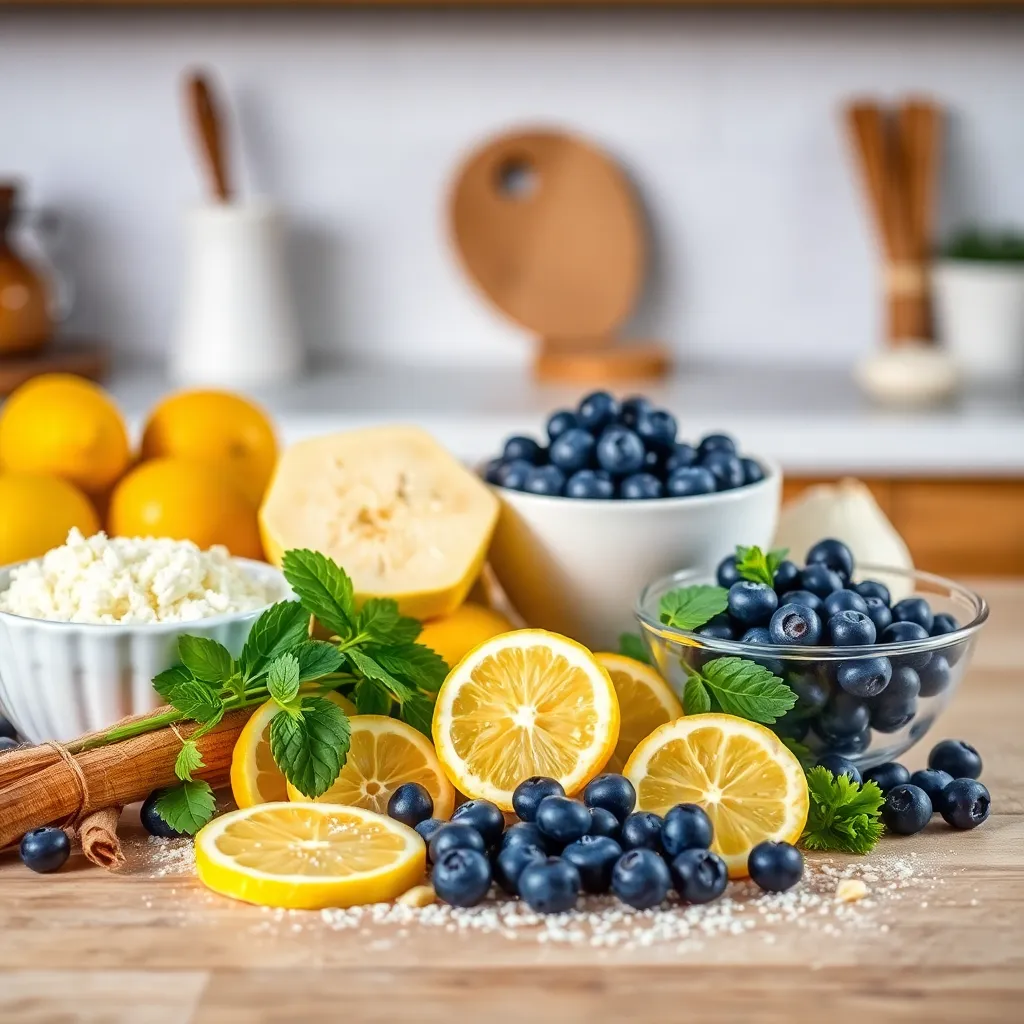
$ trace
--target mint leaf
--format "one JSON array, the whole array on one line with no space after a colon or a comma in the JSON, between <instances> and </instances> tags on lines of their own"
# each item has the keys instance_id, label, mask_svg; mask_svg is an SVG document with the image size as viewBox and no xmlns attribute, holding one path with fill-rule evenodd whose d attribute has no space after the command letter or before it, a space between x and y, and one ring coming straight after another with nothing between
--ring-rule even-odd
<instances>
[{"instance_id":1,"label":"mint leaf","mask_svg":"<svg viewBox=\"0 0 1024 1024\"><path fill-rule=\"evenodd\" d=\"M393 696L401 703L409 699L413 693L413 688L396 678L374 659L356 648L345 651L345 655L359 673L366 678L382 683Z\"/></svg>"},{"instance_id":2,"label":"mint leaf","mask_svg":"<svg viewBox=\"0 0 1024 1024\"><path fill-rule=\"evenodd\" d=\"M303 698L297 717L280 713L272 719L270 734L271 751L275 761L288 780L307 798L318 798L335 782L346 759L350 742L350 725L347 716L337 705L322 697Z\"/></svg>"},{"instance_id":3,"label":"mint leaf","mask_svg":"<svg viewBox=\"0 0 1024 1024\"><path fill-rule=\"evenodd\" d=\"M741 545L736 548L736 565L738 574L744 579L774 587L774 578L776 572L788 553L788 549L774 549L766 554L757 546L745 547Z\"/></svg>"},{"instance_id":4,"label":"mint leaf","mask_svg":"<svg viewBox=\"0 0 1024 1024\"><path fill-rule=\"evenodd\" d=\"M310 615L298 601L282 601L271 606L262 613L252 627L241 652L239 661L244 677L249 679L263 672L274 658L302 642L308 636Z\"/></svg>"},{"instance_id":5,"label":"mint leaf","mask_svg":"<svg viewBox=\"0 0 1024 1024\"><path fill-rule=\"evenodd\" d=\"M662 598L660 604L660 616L662 623L677 629L688 630L697 629L725 610L728 602L728 592L722 587L706 585L693 585L668 592Z\"/></svg>"},{"instance_id":6,"label":"mint leaf","mask_svg":"<svg viewBox=\"0 0 1024 1024\"><path fill-rule=\"evenodd\" d=\"M767 566L772 578L770 585L774 586L774 578L776 573L787 556L789 552L789 548L774 549L769 551L766 557Z\"/></svg>"},{"instance_id":7,"label":"mint leaf","mask_svg":"<svg viewBox=\"0 0 1024 1024\"><path fill-rule=\"evenodd\" d=\"M152 684L155 690L165 701L169 701L169 693L180 684L192 680L192 675L183 665L177 665L160 673L154 677Z\"/></svg>"},{"instance_id":8,"label":"mint leaf","mask_svg":"<svg viewBox=\"0 0 1024 1024\"><path fill-rule=\"evenodd\" d=\"M286 552L283 559L283 572L286 579L302 602L303 607L331 632L343 638L351 636L355 615L355 611L352 581L342 568L325 555L309 550L301 549Z\"/></svg>"},{"instance_id":9,"label":"mint leaf","mask_svg":"<svg viewBox=\"0 0 1024 1024\"><path fill-rule=\"evenodd\" d=\"M410 643L416 640L422 630L422 625L418 620L400 615L398 604L393 599L379 598L369 598L364 604L359 614L356 625L356 633L365 634L373 641L379 643Z\"/></svg>"},{"instance_id":10,"label":"mint leaf","mask_svg":"<svg viewBox=\"0 0 1024 1024\"><path fill-rule=\"evenodd\" d=\"M744 658L725 657L708 662L700 672L700 678L725 713L764 724L772 724L796 704L796 695L783 681L761 666Z\"/></svg>"},{"instance_id":11,"label":"mint leaf","mask_svg":"<svg viewBox=\"0 0 1024 1024\"><path fill-rule=\"evenodd\" d=\"M300 668L298 659L294 655L285 653L270 663L267 675L267 686L269 694L281 708L290 713L299 714L298 698L300 682Z\"/></svg>"},{"instance_id":12,"label":"mint leaf","mask_svg":"<svg viewBox=\"0 0 1024 1024\"><path fill-rule=\"evenodd\" d=\"M308 640L295 647L292 652L298 661L300 682L307 682L335 672L340 668L344 661L344 655L332 644L324 641Z\"/></svg>"},{"instance_id":13,"label":"mint leaf","mask_svg":"<svg viewBox=\"0 0 1024 1024\"><path fill-rule=\"evenodd\" d=\"M413 695L402 704L401 711L401 719L419 731L428 738L432 738L432 720L434 705L434 701L422 694L417 693Z\"/></svg>"},{"instance_id":14,"label":"mint leaf","mask_svg":"<svg viewBox=\"0 0 1024 1024\"><path fill-rule=\"evenodd\" d=\"M206 685L194 679L186 679L177 683L164 695L166 700L186 718L205 724L218 721L224 712L224 704L220 696Z\"/></svg>"},{"instance_id":15,"label":"mint leaf","mask_svg":"<svg viewBox=\"0 0 1024 1024\"><path fill-rule=\"evenodd\" d=\"M162 820L171 828L184 834L193 835L213 817L216 805L213 791L206 781L184 781L179 785L168 789L156 800L155 809Z\"/></svg>"},{"instance_id":16,"label":"mint leaf","mask_svg":"<svg viewBox=\"0 0 1024 1024\"><path fill-rule=\"evenodd\" d=\"M178 651L180 660L197 680L210 683L227 683L233 672L233 660L228 650L218 642L209 638L184 635L178 639Z\"/></svg>"},{"instance_id":17,"label":"mint leaf","mask_svg":"<svg viewBox=\"0 0 1024 1024\"><path fill-rule=\"evenodd\" d=\"M441 656L431 649L417 643L392 644L389 648L368 647L366 652L380 666L391 675L411 684L415 688L436 692L449 674L449 666Z\"/></svg>"},{"instance_id":18,"label":"mint leaf","mask_svg":"<svg viewBox=\"0 0 1024 1024\"><path fill-rule=\"evenodd\" d=\"M200 768L204 767L204 762L196 744L191 738L184 742L175 762L175 775L180 779L186 781L192 781L192 773Z\"/></svg>"},{"instance_id":19,"label":"mint leaf","mask_svg":"<svg viewBox=\"0 0 1024 1024\"><path fill-rule=\"evenodd\" d=\"M640 636L632 633L622 633L619 638L619 653L625 656L646 664L651 664L651 660Z\"/></svg>"},{"instance_id":20,"label":"mint leaf","mask_svg":"<svg viewBox=\"0 0 1024 1024\"><path fill-rule=\"evenodd\" d=\"M367 714L389 716L393 700L381 684L376 681L368 679L361 679L355 686L353 697L359 714L363 716Z\"/></svg>"},{"instance_id":21,"label":"mint leaf","mask_svg":"<svg viewBox=\"0 0 1024 1024\"><path fill-rule=\"evenodd\" d=\"M699 675L690 675L684 687L683 700L685 715L704 714L711 711L711 701L703 681Z\"/></svg>"}]
</instances>

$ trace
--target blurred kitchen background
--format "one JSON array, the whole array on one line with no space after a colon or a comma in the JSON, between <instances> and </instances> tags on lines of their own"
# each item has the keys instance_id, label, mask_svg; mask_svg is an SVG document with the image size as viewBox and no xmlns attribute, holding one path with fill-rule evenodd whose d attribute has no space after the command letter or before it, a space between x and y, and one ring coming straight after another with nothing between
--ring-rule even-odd
<instances>
[{"instance_id":1,"label":"blurred kitchen background","mask_svg":"<svg viewBox=\"0 0 1024 1024\"><path fill-rule=\"evenodd\" d=\"M31 260L41 226L67 316L54 329L60 358L87 357L134 423L179 374L194 384L215 361L199 329L183 341L183 320L208 314L210 280L197 284L206 228L187 221L190 208L212 201L182 83L189 68L206 72L220 118L233 199L273 198L284 251L281 281L257 253L274 239L250 225L232 244L246 269L233 279L232 302L258 317L252 351L234 350L210 373L261 398L285 441L367 421L420 421L467 459L481 459L507 434L541 427L545 412L590 388L592 378L537 379L535 333L503 316L453 248L449 198L462 160L500 133L538 127L568 131L600 149L625 172L642 212L645 255L636 292L615 334L656 344L672 364L668 375L649 382L608 381L618 392L645 390L678 414L682 438L724 428L783 464L790 496L814 482L855 475L865 480L924 568L953 573L1024 573L1024 253L1010 233L1024 230L1024 2L917 4L913 9L811 2L795 10L764 3L742 9L615 3L444 10L427 4L320 7L191 4L167 10L127 0L116 9L0 2L0 178L19 185L12 236ZM854 140L847 104L864 98L889 107L922 96L938 113L933 164L925 171L928 249L956 242L950 313L922 331L930 347L888 338L886 291L928 292L930 260L884 253L869 180ZM267 338L283 303L294 311L295 330ZM15 373L30 372L40 353L7 355ZM261 382L250 366L281 366Z\"/></svg>"}]
</instances>

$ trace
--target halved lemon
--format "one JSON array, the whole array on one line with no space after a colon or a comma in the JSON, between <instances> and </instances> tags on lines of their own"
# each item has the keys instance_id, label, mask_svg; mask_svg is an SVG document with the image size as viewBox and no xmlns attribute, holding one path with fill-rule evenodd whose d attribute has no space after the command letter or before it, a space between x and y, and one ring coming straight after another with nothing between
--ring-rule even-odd
<instances>
[{"instance_id":1,"label":"halved lemon","mask_svg":"<svg viewBox=\"0 0 1024 1024\"><path fill-rule=\"evenodd\" d=\"M280 709L274 700L268 700L256 710L241 732L232 753L230 780L233 798L240 809L272 801L284 801L288 799L285 777L273 760L270 744L270 722ZM344 710L350 717L356 715L356 708L347 698L333 691L325 696Z\"/></svg>"},{"instance_id":2,"label":"halved lemon","mask_svg":"<svg viewBox=\"0 0 1024 1024\"><path fill-rule=\"evenodd\" d=\"M620 713L620 727L618 740L614 752L604 768L605 772L620 773L636 746L659 726L683 716L683 708L669 686L651 666L622 655L611 653L596 653L595 658L608 672L617 696Z\"/></svg>"},{"instance_id":3,"label":"halved lemon","mask_svg":"<svg viewBox=\"0 0 1024 1024\"><path fill-rule=\"evenodd\" d=\"M518 630L495 637L477 646L451 671L438 693L432 728L437 755L449 779L467 797L488 799L507 812L512 810L512 791L525 779L539 774L558 780L569 794L576 793L601 771L614 750L619 734L619 707L608 672L585 647L561 635L539 630Z\"/></svg>"},{"instance_id":4,"label":"halved lemon","mask_svg":"<svg viewBox=\"0 0 1024 1024\"><path fill-rule=\"evenodd\" d=\"M275 802L230 812L211 821L195 836L196 870L201 881L214 891L232 898L261 905L294 909L318 909L350 906L392 900L423 880L426 856L424 843L415 831L390 818L359 808L324 804Z\"/></svg>"},{"instance_id":5,"label":"halved lemon","mask_svg":"<svg viewBox=\"0 0 1024 1024\"><path fill-rule=\"evenodd\" d=\"M411 726L386 716L362 715L351 719L351 744L346 760L336 781L316 802L359 806L385 815L390 795L404 783L415 782L425 787L434 802L433 816L445 820L449 818L454 806L454 790L439 763L430 741ZM308 800L289 783L286 790L291 801Z\"/></svg>"},{"instance_id":6,"label":"halved lemon","mask_svg":"<svg viewBox=\"0 0 1024 1024\"><path fill-rule=\"evenodd\" d=\"M663 814L678 803L697 803L705 809L714 824L713 850L725 860L731 878L746 878L748 853L756 844L768 840L795 843L802 834L809 808L806 780L798 759L772 732L760 725L725 714L704 714L680 718L658 728L636 748L622 772L636 787L638 809Z\"/></svg>"}]
</instances>

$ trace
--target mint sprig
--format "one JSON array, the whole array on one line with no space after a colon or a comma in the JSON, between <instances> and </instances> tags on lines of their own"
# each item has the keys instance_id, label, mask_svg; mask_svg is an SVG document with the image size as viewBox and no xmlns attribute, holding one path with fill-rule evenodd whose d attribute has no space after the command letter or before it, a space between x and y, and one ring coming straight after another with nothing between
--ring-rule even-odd
<instances>
[{"instance_id":1,"label":"mint sprig","mask_svg":"<svg viewBox=\"0 0 1024 1024\"><path fill-rule=\"evenodd\" d=\"M773 587L775 574L788 553L788 549L774 549L766 553L758 546L746 547L738 544L735 555L737 572L743 579Z\"/></svg>"},{"instance_id":2,"label":"mint sprig","mask_svg":"<svg viewBox=\"0 0 1024 1024\"><path fill-rule=\"evenodd\" d=\"M346 760L350 742L350 725L348 717L335 703L319 697L306 697L298 706L290 705L271 719L270 742L272 755L287 779L305 796L315 799L327 791L337 778Z\"/></svg>"},{"instance_id":3,"label":"mint sprig","mask_svg":"<svg viewBox=\"0 0 1024 1024\"><path fill-rule=\"evenodd\" d=\"M694 630L704 625L713 618L726 610L728 603L728 592L724 588L711 585L693 585L669 591L661 598L659 609L661 622L673 628L685 630Z\"/></svg>"},{"instance_id":4,"label":"mint sprig","mask_svg":"<svg viewBox=\"0 0 1024 1024\"><path fill-rule=\"evenodd\" d=\"M735 657L722 657L708 662L700 670L682 663L688 677L684 690L684 709L687 715L717 710L766 725L772 724L796 704L796 694L782 680L760 665L746 659Z\"/></svg>"},{"instance_id":5,"label":"mint sprig","mask_svg":"<svg viewBox=\"0 0 1024 1024\"><path fill-rule=\"evenodd\" d=\"M177 786L166 790L158 799L155 805L156 812L172 829L185 834L194 834L213 817L216 805L213 791L207 782L187 779Z\"/></svg>"}]
</instances>

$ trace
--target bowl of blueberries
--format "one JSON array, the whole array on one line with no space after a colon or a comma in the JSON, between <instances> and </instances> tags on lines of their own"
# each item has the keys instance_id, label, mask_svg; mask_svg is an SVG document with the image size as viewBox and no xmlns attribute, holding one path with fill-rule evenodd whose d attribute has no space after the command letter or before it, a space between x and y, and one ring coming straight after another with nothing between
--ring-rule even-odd
<instances>
[{"instance_id":1,"label":"bowl of blueberries","mask_svg":"<svg viewBox=\"0 0 1024 1024\"><path fill-rule=\"evenodd\" d=\"M713 433L692 444L680 439L675 416L639 395L620 401L601 390L585 396L575 410L559 409L548 417L545 438L511 437L482 471L501 499L502 510L488 559L513 605L530 625L562 632L596 649L615 644L620 633L635 627L629 606L640 589L667 565L697 566L710 571L742 536L765 546L775 531L781 492L781 470L767 458L744 456L731 436Z\"/></svg>"},{"instance_id":2,"label":"bowl of blueberries","mask_svg":"<svg viewBox=\"0 0 1024 1024\"><path fill-rule=\"evenodd\" d=\"M742 658L756 663L784 681L798 698L795 706L770 727L783 739L802 745L817 762L841 771L849 762L863 769L893 760L922 738L947 703L966 672L978 633L989 615L984 598L953 581L923 572L856 564L847 544L825 538L808 551L803 567L787 559L772 564L772 584L743 577L735 555L724 558L713 575L690 569L657 579L641 592L636 610L646 645L663 676L683 699L688 678L718 658ZM727 609L694 629L677 628L665 612L664 596L694 585L715 584L727 592ZM903 598L894 601L889 588L879 577L898 582Z\"/></svg>"}]
</instances>

